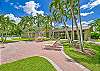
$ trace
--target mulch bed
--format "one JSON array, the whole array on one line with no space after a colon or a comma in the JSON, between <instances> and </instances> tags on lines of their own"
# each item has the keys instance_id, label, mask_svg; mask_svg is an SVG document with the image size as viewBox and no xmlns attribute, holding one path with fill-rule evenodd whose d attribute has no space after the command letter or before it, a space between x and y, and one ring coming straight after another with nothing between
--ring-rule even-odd
<instances>
[{"instance_id":1,"label":"mulch bed","mask_svg":"<svg viewBox=\"0 0 100 71\"><path fill-rule=\"evenodd\" d=\"M76 51L85 55L90 56L94 56L96 54L92 49L88 48L84 48L84 52L82 52L79 46L79 44L75 44L74 47L75 47L75 51Z\"/></svg>"},{"instance_id":2,"label":"mulch bed","mask_svg":"<svg viewBox=\"0 0 100 71\"><path fill-rule=\"evenodd\" d=\"M92 49L88 48L84 48L84 52L81 51L79 47L75 47L75 50L78 51L78 52L88 56L94 56L96 54Z\"/></svg>"}]
</instances>

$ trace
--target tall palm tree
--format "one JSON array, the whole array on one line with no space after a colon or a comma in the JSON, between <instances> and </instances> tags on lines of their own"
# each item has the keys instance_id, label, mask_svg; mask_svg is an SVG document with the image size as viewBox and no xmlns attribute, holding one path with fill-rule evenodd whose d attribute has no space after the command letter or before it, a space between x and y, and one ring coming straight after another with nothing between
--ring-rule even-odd
<instances>
[{"instance_id":1,"label":"tall palm tree","mask_svg":"<svg viewBox=\"0 0 100 71\"><path fill-rule=\"evenodd\" d=\"M63 22L65 27L66 33L64 34L67 34L67 38L70 43L71 43L71 42L68 31L67 29L68 29L66 25L66 23L67 23L65 19L66 15L65 9L64 8L64 4L67 4L63 2L65 1L57 0L53 0L51 4L50 5L50 10L52 10L52 13L56 22Z\"/></svg>"},{"instance_id":2,"label":"tall palm tree","mask_svg":"<svg viewBox=\"0 0 100 71\"><path fill-rule=\"evenodd\" d=\"M83 52L83 39L82 26L81 20L80 9L80 0L78 0L78 14L80 26L80 31L81 43L81 49Z\"/></svg>"},{"instance_id":3,"label":"tall palm tree","mask_svg":"<svg viewBox=\"0 0 100 71\"><path fill-rule=\"evenodd\" d=\"M70 0L70 5L72 18L76 27L77 31L77 33L80 45L81 51L83 51L83 46L81 42L81 37L79 28L77 23L77 19L75 15L74 8L74 0ZM81 28L82 28L82 27L81 26Z\"/></svg>"},{"instance_id":4,"label":"tall palm tree","mask_svg":"<svg viewBox=\"0 0 100 71\"><path fill-rule=\"evenodd\" d=\"M80 45L81 51L83 51L83 44L82 31L81 19L80 14L80 6L79 2L81 1L75 0L53 0L51 4L50 5L51 10L53 10L52 14L56 15L54 16L56 20L59 19L57 20L61 19L62 19L64 23L65 16L68 20L68 18L71 19L72 18L72 42L74 37L73 36L74 36L73 23L74 23L76 27L76 28L79 41ZM77 23L77 16L76 18L77 14L80 21L80 30ZM57 18L57 16L60 16L60 18ZM69 11L70 13L70 18L69 15ZM62 20L60 20L60 21L61 21ZM66 27L66 24L65 25ZM67 37L68 37L68 36L67 35Z\"/></svg>"}]
</instances>

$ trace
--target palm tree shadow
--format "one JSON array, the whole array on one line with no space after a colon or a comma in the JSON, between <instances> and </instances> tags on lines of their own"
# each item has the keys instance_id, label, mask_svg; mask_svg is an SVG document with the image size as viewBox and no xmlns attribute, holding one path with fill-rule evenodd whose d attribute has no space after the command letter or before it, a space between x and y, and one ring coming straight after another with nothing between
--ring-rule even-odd
<instances>
[{"instance_id":1,"label":"palm tree shadow","mask_svg":"<svg viewBox=\"0 0 100 71\"><path fill-rule=\"evenodd\" d=\"M45 50L52 50L57 51L61 51L61 49L51 48L42 48Z\"/></svg>"}]
</instances>

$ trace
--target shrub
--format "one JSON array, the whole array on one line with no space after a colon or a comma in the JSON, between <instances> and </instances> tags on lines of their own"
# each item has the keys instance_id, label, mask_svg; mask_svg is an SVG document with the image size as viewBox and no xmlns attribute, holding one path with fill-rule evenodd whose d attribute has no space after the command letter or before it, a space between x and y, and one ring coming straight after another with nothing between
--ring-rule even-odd
<instances>
[{"instance_id":1,"label":"shrub","mask_svg":"<svg viewBox=\"0 0 100 71\"><path fill-rule=\"evenodd\" d=\"M91 38L95 39L99 39L100 37L100 33L96 32L92 32L91 34Z\"/></svg>"}]
</instances>

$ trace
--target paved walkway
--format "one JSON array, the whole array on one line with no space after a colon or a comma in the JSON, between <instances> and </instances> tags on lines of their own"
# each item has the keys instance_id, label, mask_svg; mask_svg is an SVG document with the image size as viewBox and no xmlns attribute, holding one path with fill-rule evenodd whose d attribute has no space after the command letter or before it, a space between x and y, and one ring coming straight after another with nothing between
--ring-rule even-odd
<instances>
[{"instance_id":1,"label":"paved walkway","mask_svg":"<svg viewBox=\"0 0 100 71\"><path fill-rule=\"evenodd\" d=\"M89 71L85 68L83 68L78 65L77 64L76 62L71 60L62 53L62 51L48 50L42 49L44 48L44 44L48 42L38 42L38 43L34 41L30 42L27 42L21 41L19 42L6 44L5 46L7 47L5 48L0 49L1 54L0 55L0 60L2 64L11 62L25 58L33 56L37 56L35 55L40 56L44 56L48 58L54 62L61 70L58 71Z\"/></svg>"},{"instance_id":2,"label":"paved walkway","mask_svg":"<svg viewBox=\"0 0 100 71\"><path fill-rule=\"evenodd\" d=\"M86 41L89 42L90 42L100 46L100 42L90 41Z\"/></svg>"}]
</instances>

